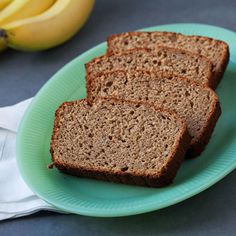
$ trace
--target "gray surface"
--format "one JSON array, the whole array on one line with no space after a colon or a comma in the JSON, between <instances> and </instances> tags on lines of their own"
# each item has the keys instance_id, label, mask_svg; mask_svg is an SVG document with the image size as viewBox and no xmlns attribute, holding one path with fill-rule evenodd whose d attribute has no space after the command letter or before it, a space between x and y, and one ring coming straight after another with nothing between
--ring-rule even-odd
<instances>
[{"instance_id":1,"label":"gray surface","mask_svg":"<svg viewBox=\"0 0 236 236\"><path fill-rule=\"evenodd\" d=\"M213 24L231 29L236 31L236 1L206 0L191 1L187 0L176 0L170 1L166 0L148 1L126 0L115 1L107 0L97 0L95 8L87 24L71 41L57 48L44 52L31 54L9 50L4 53L0 54L0 106L13 104L34 95L49 78L66 63L81 53L101 42L110 34L125 31L156 25L181 22L189 22ZM30 216L18 219L5 221L0 223L0 235L80 235L193 235L236 235L236 173L235 171L209 189L198 195L174 206L151 213L128 217L118 218L96 218L72 215L62 215L43 212Z\"/></svg>"}]
</instances>

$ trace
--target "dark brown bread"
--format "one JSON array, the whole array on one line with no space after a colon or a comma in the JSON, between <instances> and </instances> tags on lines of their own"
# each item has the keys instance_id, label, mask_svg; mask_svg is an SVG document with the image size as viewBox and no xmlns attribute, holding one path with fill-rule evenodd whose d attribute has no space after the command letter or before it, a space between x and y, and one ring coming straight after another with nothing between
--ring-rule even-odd
<instances>
[{"instance_id":1,"label":"dark brown bread","mask_svg":"<svg viewBox=\"0 0 236 236\"><path fill-rule=\"evenodd\" d=\"M155 187L161 187L170 184L173 180L180 166L190 142L190 137L187 130L185 122L174 113L158 109L147 104L135 102L122 101L115 99L98 99L92 104L86 99L78 101L66 102L61 105L56 112L50 151L51 153L54 166L66 173L78 176L87 177L128 184L134 184Z\"/></svg>"},{"instance_id":2,"label":"dark brown bread","mask_svg":"<svg viewBox=\"0 0 236 236\"><path fill-rule=\"evenodd\" d=\"M107 51L110 53L117 53L128 50L136 48L145 48L156 49L157 46L165 46L187 50L196 53L200 54L206 57L212 61L213 67L214 79L212 88L216 88L222 77L226 68L229 58L229 48L227 44L223 41L217 40L212 38L200 36L189 36L177 33L171 32L160 32L130 32L113 35L108 38L108 47Z\"/></svg>"},{"instance_id":3,"label":"dark brown bread","mask_svg":"<svg viewBox=\"0 0 236 236\"><path fill-rule=\"evenodd\" d=\"M186 121L189 132L192 138L188 156L193 157L199 155L204 149L210 138L221 111L218 98L214 91L210 88L201 86L187 79L174 77L170 75L163 73L158 74L150 72L140 71L118 71L110 73L102 74L87 83L88 98L93 100L97 97L116 97L120 99L141 101L151 103L162 108L174 111L182 118Z\"/></svg>"},{"instance_id":4,"label":"dark brown bread","mask_svg":"<svg viewBox=\"0 0 236 236\"><path fill-rule=\"evenodd\" d=\"M171 73L179 77L186 77L192 80L197 82L212 87L212 65L210 61L203 56L198 55L187 52L182 50L163 47L161 47L154 51L146 49L136 49L125 52L118 54L110 54L99 57L94 59L90 62L86 64L86 71L89 76L88 78L96 77L97 74L114 71L115 70L144 70L160 72L166 72Z\"/></svg>"}]
</instances>

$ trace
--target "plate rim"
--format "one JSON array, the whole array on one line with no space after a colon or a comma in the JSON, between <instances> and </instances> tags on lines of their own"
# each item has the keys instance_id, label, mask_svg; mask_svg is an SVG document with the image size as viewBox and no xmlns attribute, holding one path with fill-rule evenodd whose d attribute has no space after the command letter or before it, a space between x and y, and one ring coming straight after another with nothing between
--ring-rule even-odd
<instances>
[{"instance_id":1,"label":"plate rim","mask_svg":"<svg viewBox=\"0 0 236 236\"><path fill-rule=\"evenodd\" d=\"M24 181L37 196L49 203L65 211L82 215L101 217L116 217L132 215L153 211L167 207L176 204L194 196L215 184L216 183L227 175L236 168L236 163L223 171L217 176L213 176L210 181L209 181L194 191L190 191L186 194L184 196L180 195L171 201L166 202L160 206L156 206L153 202L145 207L145 204L140 207L135 209L129 208L124 211L113 212L109 213L108 211L92 212L88 210L79 209L79 206L75 209L68 209L68 207L65 207L45 198L43 194L38 192L36 187L30 182L28 178L25 174L23 169L24 169L20 161L20 157L22 152L21 138L24 133L24 127L27 126L27 120L30 115L31 110L40 98L41 93L43 93L46 88L51 86L57 78L61 72L67 69L77 62L80 58L85 57L97 49L106 46L106 42L102 42L83 53L75 58L69 62L55 73L42 87L35 96L26 111L22 119L17 133L16 144L16 158L20 173ZM236 38L236 33L230 30L221 27L204 24L186 23L178 23L174 24L168 24L148 27L140 30L146 31L151 30L158 27L172 27L176 26L195 27L212 27L217 30L222 30L227 31L235 35Z\"/></svg>"}]
</instances>

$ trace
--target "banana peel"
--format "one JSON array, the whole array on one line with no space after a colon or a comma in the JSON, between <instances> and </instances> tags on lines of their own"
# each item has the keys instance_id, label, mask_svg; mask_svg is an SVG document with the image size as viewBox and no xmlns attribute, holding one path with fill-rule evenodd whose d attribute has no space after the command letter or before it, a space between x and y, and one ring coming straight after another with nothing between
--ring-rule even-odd
<instances>
[{"instance_id":1,"label":"banana peel","mask_svg":"<svg viewBox=\"0 0 236 236\"><path fill-rule=\"evenodd\" d=\"M2 11L0 11L0 24L3 28L4 24L14 22L28 17L32 17L41 13L45 11L52 6L55 2L55 0L46 0L42 1L34 0L14 0L16 1L10 0L0 0L0 9L2 9ZM6 35L5 31L0 29L0 52L4 51L8 47L7 44Z\"/></svg>"},{"instance_id":2,"label":"banana peel","mask_svg":"<svg viewBox=\"0 0 236 236\"><path fill-rule=\"evenodd\" d=\"M52 6L55 2L55 0L42 0L44 1L36 0L15 0L0 12L0 24L1 26L9 23L15 21L13 22L20 20L33 16L37 15L42 13Z\"/></svg>"},{"instance_id":3,"label":"banana peel","mask_svg":"<svg viewBox=\"0 0 236 236\"><path fill-rule=\"evenodd\" d=\"M2 10L14 0L1 0L0 3L0 12Z\"/></svg>"}]
</instances>

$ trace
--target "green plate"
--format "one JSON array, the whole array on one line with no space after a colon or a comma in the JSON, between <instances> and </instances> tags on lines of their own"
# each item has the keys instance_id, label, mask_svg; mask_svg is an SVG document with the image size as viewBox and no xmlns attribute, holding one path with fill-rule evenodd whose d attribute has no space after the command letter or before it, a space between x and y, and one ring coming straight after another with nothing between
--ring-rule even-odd
<instances>
[{"instance_id":1,"label":"green plate","mask_svg":"<svg viewBox=\"0 0 236 236\"><path fill-rule=\"evenodd\" d=\"M168 187L158 189L118 184L88 179L78 178L60 173L55 169L48 169L47 165L51 163L51 159L49 151L50 138L52 130L55 110L62 102L72 100L86 97L84 64L93 58L104 53L106 48L106 43L102 43L81 55L64 67L49 80L38 93L29 107L23 118L17 137L17 160L20 171L25 181L28 185L38 196L54 206L69 212L85 215L106 217L123 216L137 214L155 210L175 204L188 198L206 189L224 177L236 167L236 111L235 107L236 95L236 33L222 28L212 26L196 24L175 24L152 27L143 29L149 31L159 30L166 31L174 31L189 34L204 35L224 40L230 45L230 63L223 79L217 90L220 100L222 108L222 114L218 122L213 135L204 153L198 158L184 162L173 184Z\"/></svg>"}]
</instances>

